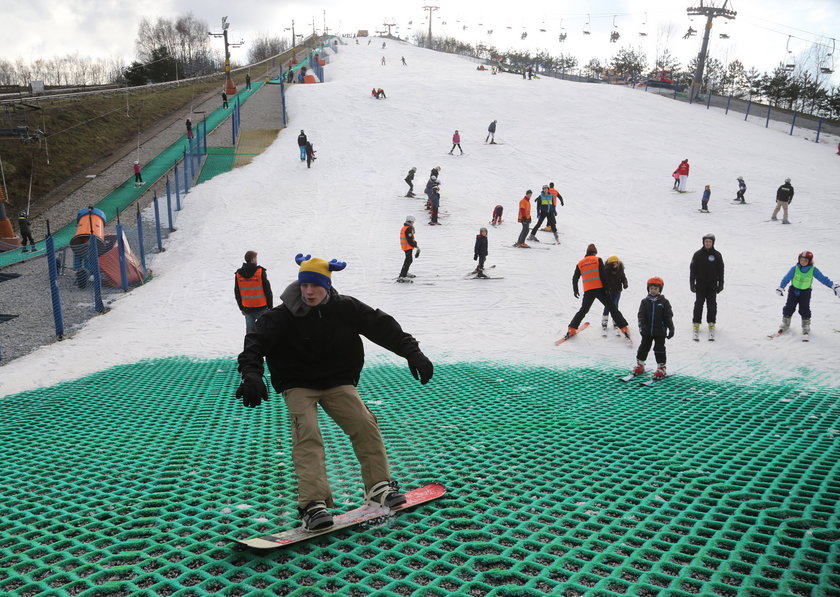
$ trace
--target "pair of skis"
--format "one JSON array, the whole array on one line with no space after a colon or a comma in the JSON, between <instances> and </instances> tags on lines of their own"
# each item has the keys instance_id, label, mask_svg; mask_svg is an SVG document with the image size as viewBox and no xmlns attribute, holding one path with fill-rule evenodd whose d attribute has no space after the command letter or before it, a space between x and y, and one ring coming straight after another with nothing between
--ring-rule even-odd
<instances>
[{"instance_id":1,"label":"pair of skis","mask_svg":"<svg viewBox=\"0 0 840 597\"><path fill-rule=\"evenodd\" d=\"M590 326L590 322L583 322L578 328L576 333L572 334L567 333L563 337L559 339L554 342L555 345L560 345L571 339L579 334ZM632 347L633 343L632 340L628 334L624 334L624 340L627 345Z\"/></svg>"},{"instance_id":2,"label":"pair of skis","mask_svg":"<svg viewBox=\"0 0 840 597\"><path fill-rule=\"evenodd\" d=\"M768 335L768 338L771 339L775 338L783 334L786 330L780 329L779 330L772 334ZM810 341L809 334L803 334L802 342L808 342ZM834 330L837 331L839 330Z\"/></svg>"}]
</instances>

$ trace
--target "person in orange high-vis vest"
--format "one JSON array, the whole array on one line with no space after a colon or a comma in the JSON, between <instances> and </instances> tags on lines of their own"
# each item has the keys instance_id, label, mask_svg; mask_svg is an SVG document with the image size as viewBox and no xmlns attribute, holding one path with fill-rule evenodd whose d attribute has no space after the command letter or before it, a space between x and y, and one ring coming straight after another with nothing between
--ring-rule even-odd
<instances>
[{"instance_id":1,"label":"person in orange high-vis vest","mask_svg":"<svg viewBox=\"0 0 840 597\"><path fill-rule=\"evenodd\" d=\"M273 307L273 296L270 284L265 269L257 264L257 253L253 251L247 251L244 257L245 261L242 266L235 274L235 282L234 291L236 300L240 310L245 317L246 325L246 333L254 332L257 321L261 315Z\"/></svg>"},{"instance_id":2,"label":"person in orange high-vis vest","mask_svg":"<svg viewBox=\"0 0 840 597\"><path fill-rule=\"evenodd\" d=\"M412 214L406 217L405 222L400 231L400 245L405 255L404 262L397 281L402 282L411 282L415 276L408 271L413 261L413 257L419 257L420 250L414 236L415 231L414 226L415 218Z\"/></svg>"},{"instance_id":3,"label":"person in orange high-vis vest","mask_svg":"<svg viewBox=\"0 0 840 597\"><path fill-rule=\"evenodd\" d=\"M572 282L575 298L579 298L578 280L582 279L584 294L581 306L570 322L565 339L577 334L578 327L596 299L600 301L608 310L614 321L624 335L629 339L629 332L628 323L611 299L604 286L603 281L605 274L605 266L603 262L597 255L597 249L594 244L589 244L586 251L586 256L577 263Z\"/></svg>"},{"instance_id":4,"label":"person in orange high-vis vest","mask_svg":"<svg viewBox=\"0 0 840 597\"><path fill-rule=\"evenodd\" d=\"M514 246L522 248L531 248L525 243L526 237L530 229L531 217L531 206L530 204L532 193L530 189L526 191L525 196L519 201L518 221L523 226L518 239Z\"/></svg>"}]
</instances>

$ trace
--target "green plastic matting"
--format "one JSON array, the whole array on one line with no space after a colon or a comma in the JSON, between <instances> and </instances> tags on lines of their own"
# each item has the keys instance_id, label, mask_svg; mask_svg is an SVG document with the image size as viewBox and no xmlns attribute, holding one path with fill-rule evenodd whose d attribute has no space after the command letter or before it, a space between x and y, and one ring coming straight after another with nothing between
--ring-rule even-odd
<instances>
[{"instance_id":1,"label":"green plastic matting","mask_svg":"<svg viewBox=\"0 0 840 597\"><path fill-rule=\"evenodd\" d=\"M218 175L232 170L235 158L235 147L209 147L203 164L196 183L197 185L207 181Z\"/></svg>"},{"instance_id":2,"label":"green plastic matting","mask_svg":"<svg viewBox=\"0 0 840 597\"><path fill-rule=\"evenodd\" d=\"M245 409L233 396L238 380L235 358L204 361L173 358L114 368L76 381L0 400L0 595L55 595L231 595L689 596L840 596L840 421L840 395L836 387L761 379L740 385L675 376L651 388L618 382L619 370L568 370L488 363L439 365L431 383L422 387L403 364L374 359L364 371L359 391L380 420L396 478L407 488L438 480L449 488L446 497L376 525L347 529L291 547L262 552L241 547L230 538L265 534L295 524L295 488L290 458L289 427L282 398L276 396L256 409ZM322 420L331 483L343 510L361 502L359 469L348 441L330 420ZM820 379L805 371L803 381Z\"/></svg>"}]
</instances>

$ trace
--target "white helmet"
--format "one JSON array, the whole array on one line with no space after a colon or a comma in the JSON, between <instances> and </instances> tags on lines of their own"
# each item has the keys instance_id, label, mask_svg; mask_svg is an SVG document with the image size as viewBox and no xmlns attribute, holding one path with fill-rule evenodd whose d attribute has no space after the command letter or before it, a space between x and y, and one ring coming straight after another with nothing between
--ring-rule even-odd
<instances>
[{"instance_id":1,"label":"white helmet","mask_svg":"<svg viewBox=\"0 0 840 597\"><path fill-rule=\"evenodd\" d=\"M413 215L410 215L406 216L405 220L407 223L411 223L415 222L415 218Z\"/></svg>"}]
</instances>

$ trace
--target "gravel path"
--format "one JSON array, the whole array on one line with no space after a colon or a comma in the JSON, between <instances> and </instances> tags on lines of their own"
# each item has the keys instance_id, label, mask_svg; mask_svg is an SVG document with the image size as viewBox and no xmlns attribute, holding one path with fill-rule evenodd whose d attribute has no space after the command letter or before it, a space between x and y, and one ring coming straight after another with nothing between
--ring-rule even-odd
<instances>
[{"instance_id":1,"label":"gravel path","mask_svg":"<svg viewBox=\"0 0 840 597\"><path fill-rule=\"evenodd\" d=\"M41 257L3 268L0 273L21 275L0 284L0 314L20 314L16 318L0 324L0 366L57 340L51 300L51 293L46 258ZM136 146L126 145L118 158L107 158L79 175L85 181L58 203L33 220L33 234L36 239L43 239L46 233L46 220L50 221L51 230L56 230L74 220L78 210L96 203L133 174L132 166L136 158ZM59 261L66 259L67 268L61 269L58 282L66 337L70 336L95 315L92 289L77 289L72 268L72 250L58 250ZM278 85L263 85L241 107L241 131L282 128L280 91ZM186 110L146 130L141 137L141 161L163 151L185 133L185 119L190 113ZM205 114L219 107L219 94L214 91L197 99L193 106L193 122L196 127ZM231 142L230 119L208 135L208 146L229 146ZM147 266L152 267L157 250L154 229L144 220L144 238ZM134 204L143 209L151 204L154 190L159 196L165 196L165 186L160 182L149 186L148 191ZM123 221L132 248L137 251L138 241L137 228L131 216L132 222ZM103 286L103 301L106 307L123 290ZM106 234L114 233L116 224L115 220L106 226ZM267 77L276 77L277 69L266 72ZM84 177L95 173L94 179Z\"/></svg>"}]
</instances>

